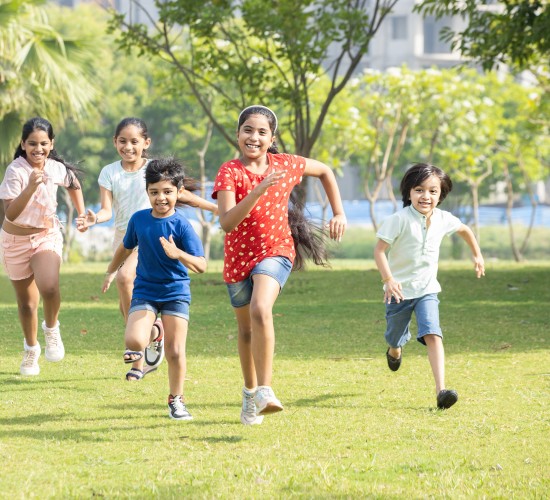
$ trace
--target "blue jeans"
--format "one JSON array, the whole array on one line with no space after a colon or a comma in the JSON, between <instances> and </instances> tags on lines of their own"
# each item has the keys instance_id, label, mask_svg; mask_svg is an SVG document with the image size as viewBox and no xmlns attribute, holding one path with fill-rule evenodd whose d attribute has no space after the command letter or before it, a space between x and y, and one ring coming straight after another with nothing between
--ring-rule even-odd
<instances>
[{"instance_id":1,"label":"blue jeans","mask_svg":"<svg viewBox=\"0 0 550 500\"><path fill-rule=\"evenodd\" d=\"M164 302L153 301L137 298L132 298L129 313L130 314L135 311L144 310L152 311L157 316L159 312L163 315L167 315L179 317L189 321L189 303L182 300L175 300Z\"/></svg>"},{"instance_id":2,"label":"blue jeans","mask_svg":"<svg viewBox=\"0 0 550 500\"><path fill-rule=\"evenodd\" d=\"M259 262L252 270L250 274L245 280L235 283L228 283L227 287L230 298L231 304L235 308L247 306L251 301L253 288L253 275L258 274L268 275L277 281L281 290L284 286L292 270L292 263L288 258L280 256L266 258Z\"/></svg>"},{"instance_id":3,"label":"blue jeans","mask_svg":"<svg viewBox=\"0 0 550 500\"><path fill-rule=\"evenodd\" d=\"M432 293L415 299L407 299L397 303L393 297L390 304L386 304L386 314L387 328L385 334L385 338L388 345L395 348L401 347L407 343L411 337L411 333L409 328L413 311L415 314L418 328L417 339L420 343L426 345L426 341L422 338L426 335L431 334L443 337L439 322L439 300L436 293Z\"/></svg>"}]
</instances>

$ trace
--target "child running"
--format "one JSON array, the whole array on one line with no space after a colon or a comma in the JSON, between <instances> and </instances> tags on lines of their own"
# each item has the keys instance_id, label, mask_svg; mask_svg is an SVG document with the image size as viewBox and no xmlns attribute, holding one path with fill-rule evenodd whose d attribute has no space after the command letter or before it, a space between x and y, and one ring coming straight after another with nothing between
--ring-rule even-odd
<instances>
[{"instance_id":1,"label":"child running","mask_svg":"<svg viewBox=\"0 0 550 500\"><path fill-rule=\"evenodd\" d=\"M24 356L19 370L22 375L36 375L40 374L39 359L42 350L38 340L38 307L41 296L43 301L44 320L42 324L46 344L45 355L47 361L58 362L64 358L65 351L61 336L58 318L61 302L59 279L63 241L60 222L56 214L57 204L57 190L59 185L66 187L78 214L84 211L84 202L75 167L64 160L54 149L54 134L52 125L44 118L36 117L29 120L23 125L21 141L15 152L14 159L7 168L0 189L0 197L3 201L5 217L1 230L4 268L15 290L19 317L24 336Z\"/></svg>"},{"instance_id":2,"label":"child running","mask_svg":"<svg viewBox=\"0 0 550 500\"><path fill-rule=\"evenodd\" d=\"M113 139L114 145L121 159L104 167L99 174L100 198L101 208L96 214L90 209L76 220L78 227L88 227L111 220L114 209L115 215L115 230L113 242L113 252L120 244L125 234L130 217L138 210L150 208L149 198L146 191L144 173L148 162L146 154L151 142L146 123L138 117L126 117L117 125ZM145 351L145 356L134 361L127 355L127 360L133 361L132 367L126 374L126 381L139 381L146 374L158 367L164 356L163 326L160 318L154 323L151 333L151 342ZM119 297L119 305L125 324L128 317L137 264L137 251L130 254L117 272L116 281ZM178 201L185 204L216 212L218 206L199 197L187 190L183 190ZM144 360L148 366L144 370Z\"/></svg>"},{"instance_id":3,"label":"child running","mask_svg":"<svg viewBox=\"0 0 550 500\"><path fill-rule=\"evenodd\" d=\"M264 415L284 410L272 389L272 371L274 348L273 306L292 269L301 267L303 252L310 255L316 264L324 263L322 241L316 238L300 209L289 210L289 201L292 189L301 182L303 175L319 177L326 192L334 215L329 224L331 239L340 240L346 228L346 220L335 176L329 167L318 161L294 155L278 153L275 141L277 117L268 107L256 105L243 110L238 118L237 137L241 158L224 163L220 168L215 181L213 197L217 198L221 228L226 232L223 275L238 324L238 347L243 378L241 422L245 425L261 424Z\"/></svg>"},{"instance_id":4,"label":"child running","mask_svg":"<svg viewBox=\"0 0 550 500\"><path fill-rule=\"evenodd\" d=\"M385 219L376 233L378 240L374 252L374 258L384 284L384 297L387 324L385 339L389 346L386 355L389 369L397 372L402 362L402 347L410 340L411 334L409 327L413 311L418 325L417 340L427 346L428 357L434 377L438 409L448 409L458 401L458 393L454 390L445 389L444 351L439 320L438 293L442 290L437 279L439 250L443 237L457 233L471 248L477 279L485 274L484 263L480 248L471 229L450 213L436 208L452 190L452 182L448 175L437 167L419 162L409 168L402 179L400 186L404 208Z\"/></svg>"},{"instance_id":5,"label":"child running","mask_svg":"<svg viewBox=\"0 0 550 500\"><path fill-rule=\"evenodd\" d=\"M146 191L152 208L138 211L130 218L125 236L116 251L106 273L103 288L104 294L114 279L121 264L138 248L138 260L131 302L125 334L126 352L124 358L126 363L142 358L146 347L150 341L150 333L158 314L162 315L170 392L168 402L170 418L191 421L191 416L184 403L183 390L186 371L186 344L191 296L188 269L200 274L207 268L201 241L186 217L175 206L185 189L196 190L196 183L185 175L183 168L174 158L151 160L145 170Z\"/></svg>"}]
</instances>

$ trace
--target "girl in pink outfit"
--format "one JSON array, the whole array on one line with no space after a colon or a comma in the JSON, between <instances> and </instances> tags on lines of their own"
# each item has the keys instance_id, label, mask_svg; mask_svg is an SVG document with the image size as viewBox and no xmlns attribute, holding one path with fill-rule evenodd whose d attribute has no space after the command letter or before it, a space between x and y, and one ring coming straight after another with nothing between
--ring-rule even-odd
<instances>
[{"instance_id":1,"label":"girl in pink outfit","mask_svg":"<svg viewBox=\"0 0 550 500\"><path fill-rule=\"evenodd\" d=\"M278 153L275 143L278 119L271 110L263 106L251 106L242 111L238 121L237 136L241 158L224 163L220 168L215 181L213 197L218 199L219 218L222 229L226 231L223 274L238 323L238 347L244 381L241 421L244 425L260 424L265 414L281 411L283 407L271 388L272 369L275 342L272 308L293 267L300 268L303 254L310 255L316 264L324 263L323 245L297 206L289 211L289 202L292 189L301 182L304 174L320 178L334 213L329 225L331 239L339 240L345 231L346 221L337 184L332 170L322 162L294 155Z\"/></svg>"},{"instance_id":2,"label":"girl in pink outfit","mask_svg":"<svg viewBox=\"0 0 550 500\"><path fill-rule=\"evenodd\" d=\"M1 232L3 261L6 272L15 290L19 316L24 336L24 357L19 371L24 375L38 375L40 371L38 361L41 351L37 333L38 327L38 307L41 296L43 301L44 320L42 324L46 345L45 356L48 361L56 362L63 359L65 352L60 333L58 317L60 306L59 276L63 241L61 226L56 214L57 204L56 197L59 184L66 188L78 213L84 212L84 202L75 168L58 155L54 148L54 135L52 125L44 118L34 117L23 125L21 142L16 151L12 163L8 166L0 188L0 197L3 201L5 216Z\"/></svg>"}]
</instances>

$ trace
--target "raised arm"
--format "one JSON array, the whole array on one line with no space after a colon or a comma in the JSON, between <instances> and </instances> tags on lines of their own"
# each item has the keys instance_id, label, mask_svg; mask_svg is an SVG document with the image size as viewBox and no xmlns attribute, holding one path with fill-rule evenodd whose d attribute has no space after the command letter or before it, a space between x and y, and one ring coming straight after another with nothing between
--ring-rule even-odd
<instances>
[{"instance_id":1,"label":"raised arm","mask_svg":"<svg viewBox=\"0 0 550 500\"><path fill-rule=\"evenodd\" d=\"M196 195L192 192L187 190L183 190L178 197L178 201L179 201L189 206L209 211L218 216L218 206L214 203L208 201L201 197Z\"/></svg>"},{"instance_id":2,"label":"raised arm","mask_svg":"<svg viewBox=\"0 0 550 500\"><path fill-rule=\"evenodd\" d=\"M462 224L457 233L468 245L471 251L477 278L485 275L484 260L478 243L472 230L466 225Z\"/></svg>"},{"instance_id":3,"label":"raised arm","mask_svg":"<svg viewBox=\"0 0 550 500\"><path fill-rule=\"evenodd\" d=\"M327 195L333 214L333 218L329 221L330 238L340 241L345 231L347 224L347 220L344 211L341 197L334 173L328 166L321 162L316 160L307 158L304 175L311 176L319 178Z\"/></svg>"},{"instance_id":4,"label":"raised arm","mask_svg":"<svg viewBox=\"0 0 550 500\"><path fill-rule=\"evenodd\" d=\"M231 191L218 191L218 205L219 221L222 228L225 232L230 232L242 222L250 212L267 189L275 184L286 175L284 171L277 171L271 173L259 184L241 201L237 205L235 197L235 193Z\"/></svg>"}]
</instances>

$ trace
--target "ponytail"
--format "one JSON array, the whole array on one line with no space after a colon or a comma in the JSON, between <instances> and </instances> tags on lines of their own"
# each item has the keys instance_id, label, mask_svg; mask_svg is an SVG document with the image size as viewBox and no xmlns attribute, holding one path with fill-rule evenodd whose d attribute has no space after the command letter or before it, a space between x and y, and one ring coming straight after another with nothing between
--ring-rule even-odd
<instances>
[{"instance_id":1,"label":"ponytail","mask_svg":"<svg viewBox=\"0 0 550 500\"><path fill-rule=\"evenodd\" d=\"M296 256L292 270L299 270L303 268L305 259L309 258L317 265L328 267L328 257L326 249L325 235L322 228L316 225L304 215L304 203L300 201L296 189L291 192L288 214L288 220L295 248Z\"/></svg>"}]
</instances>

